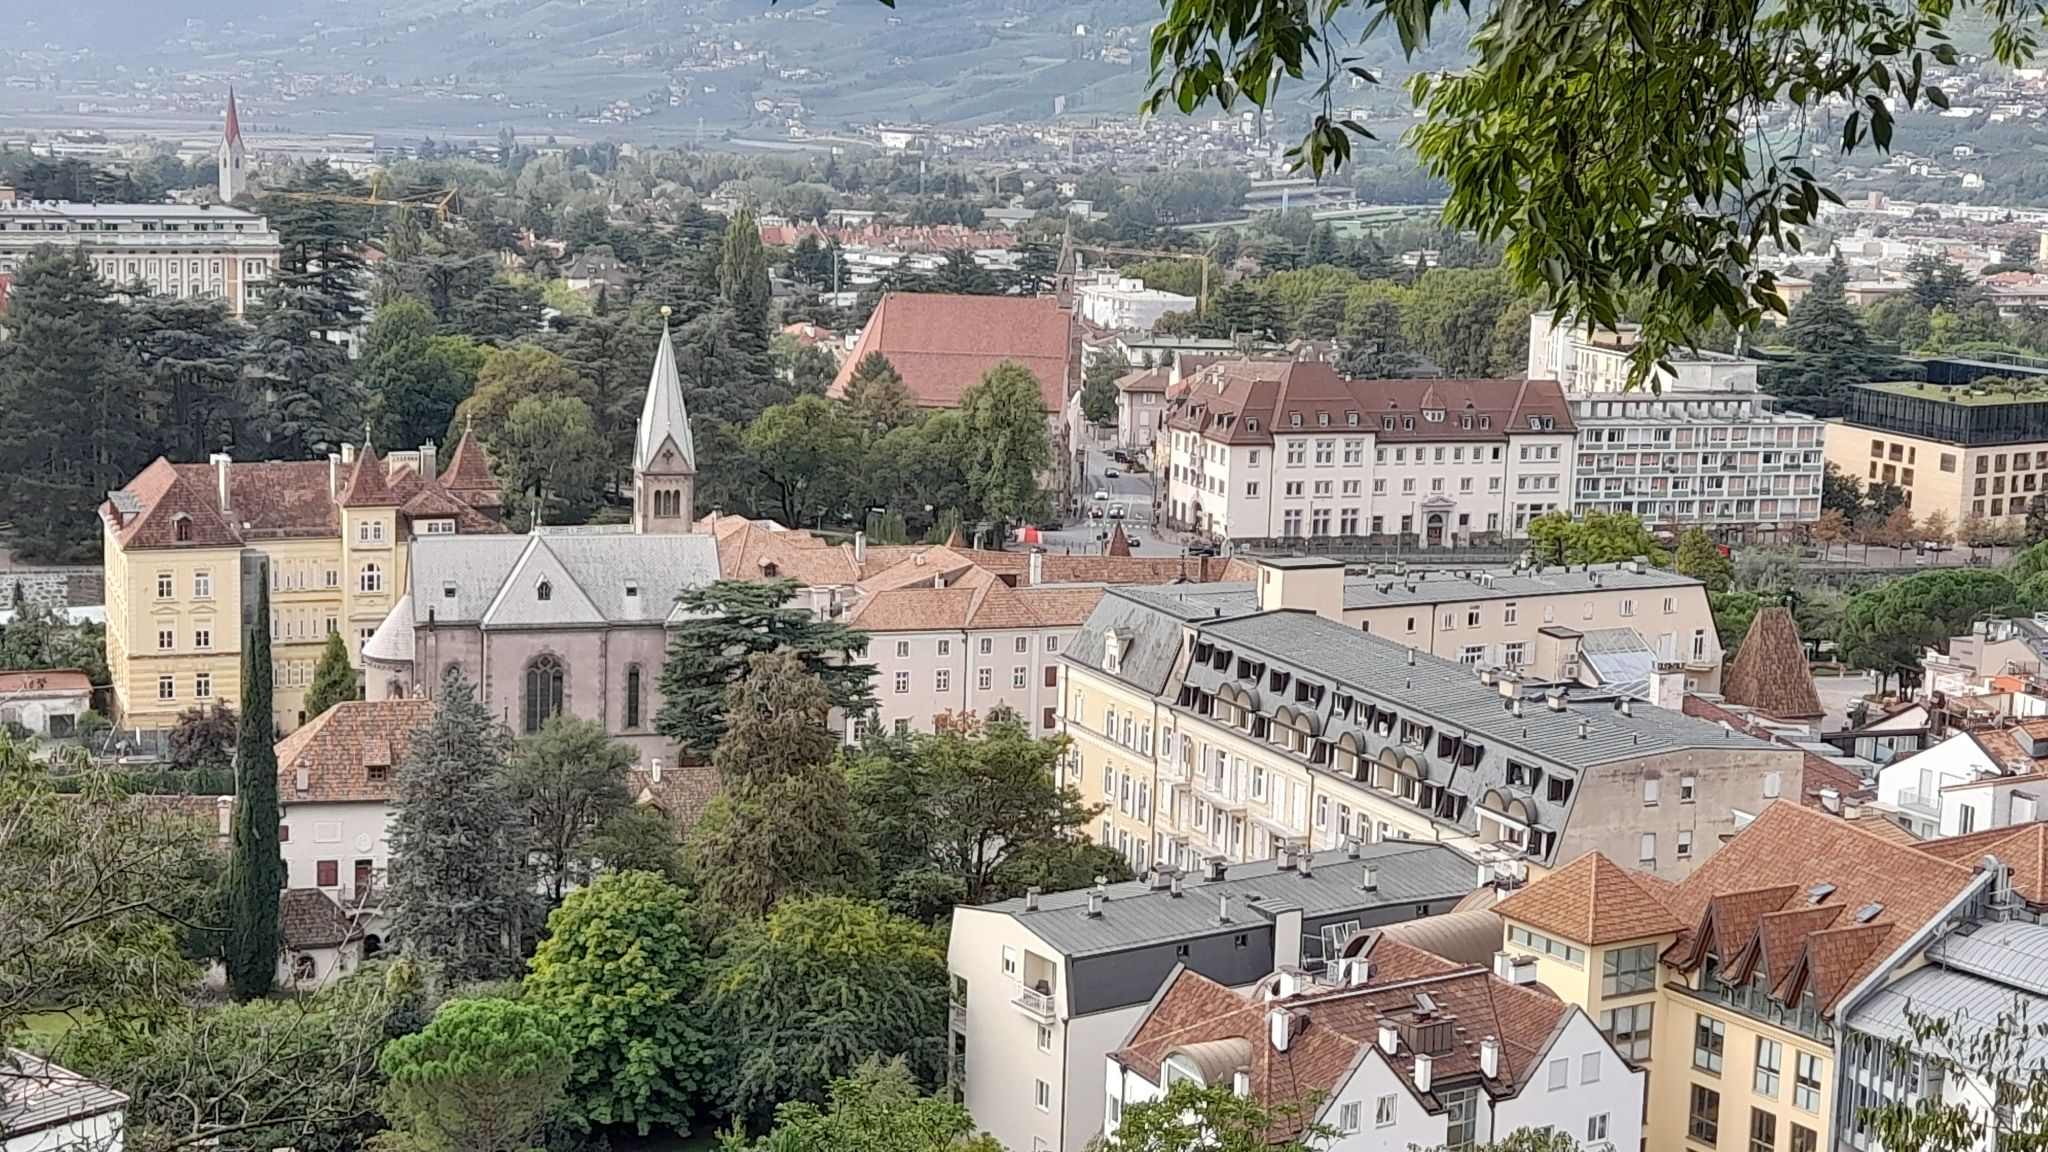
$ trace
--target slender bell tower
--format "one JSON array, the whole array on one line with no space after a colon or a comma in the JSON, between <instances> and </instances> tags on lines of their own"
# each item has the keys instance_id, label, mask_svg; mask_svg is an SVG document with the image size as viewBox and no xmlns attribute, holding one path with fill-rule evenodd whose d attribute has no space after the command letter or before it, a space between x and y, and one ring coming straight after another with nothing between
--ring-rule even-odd
<instances>
[{"instance_id":1,"label":"slender bell tower","mask_svg":"<svg viewBox=\"0 0 2048 1152\"><path fill-rule=\"evenodd\" d=\"M670 308L662 307L663 331L637 430L634 463L634 526L639 533L681 533L693 530L695 465L694 446L683 398L668 321Z\"/></svg>"},{"instance_id":2,"label":"slender bell tower","mask_svg":"<svg viewBox=\"0 0 2048 1152\"><path fill-rule=\"evenodd\" d=\"M246 152L241 130L236 99L231 87L228 98L223 136L218 159L219 198L224 203L232 203L247 190Z\"/></svg>"}]
</instances>

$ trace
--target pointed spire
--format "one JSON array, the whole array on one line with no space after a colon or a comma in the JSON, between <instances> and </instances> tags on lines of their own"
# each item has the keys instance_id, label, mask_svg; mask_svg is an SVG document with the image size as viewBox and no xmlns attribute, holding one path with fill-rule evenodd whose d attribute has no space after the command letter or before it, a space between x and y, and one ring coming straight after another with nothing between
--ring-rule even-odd
<instances>
[{"instance_id":1,"label":"pointed spire","mask_svg":"<svg viewBox=\"0 0 2048 1152\"><path fill-rule=\"evenodd\" d=\"M672 441L682 458L683 470L695 471L694 445L683 397L668 320L670 309L663 306L663 330L638 427L633 467L636 472L645 471L653 464L666 443Z\"/></svg>"},{"instance_id":2,"label":"pointed spire","mask_svg":"<svg viewBox=\"0 0 2048 1152\"><path fill-rule=\"evenodd\" d=\"M345 507L395 506L398 502L389 489L386 465L376 456L373 445L366 436L346 484L340 494L339 503Z\"/></svg>"},{"instance_id":3,"label":"pointed spire","mask_svg":"<svg viewBox=\"0 0 2048 1152\"><path fill-rule=\"evenodd\" d=\"M442 487L474 508L495 509L502 505L499 482L492 472L484 450L474 435L472 419L465 423L464 432L451 453L448 464L440 475L439 482Z\"/></svg>"},{"instance_id":4,"label":"pointed spire","mask_svg":"<svg viewBox=\"0 0 2048 1152\"><path fill-rule=\"evenodd\" d=\"M1128 557L1132 555L1129 539L1121 523L1117 523L1113 528L1105 549L1105 555L1116 557Z\"/></svg>"},{"instance_id":5,"label":"pointed spire","mask_svg":"<svg viewBox=\"0 0 2048 1152\"><path fill-rule=\"evenodd\" d=\"M242 135L236 99L232 85L228 95L223 142L231 147L239 147L242 143Z\"/></svg>"}]
</instances>

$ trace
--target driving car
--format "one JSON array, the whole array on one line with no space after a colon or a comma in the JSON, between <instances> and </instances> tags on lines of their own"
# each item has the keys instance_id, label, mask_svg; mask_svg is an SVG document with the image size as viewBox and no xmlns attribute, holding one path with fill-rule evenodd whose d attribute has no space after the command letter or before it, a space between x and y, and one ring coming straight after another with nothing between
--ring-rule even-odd
<instances>
[{"instance_id":1,"label":"driving car","mask_svg":"<svg viewBox=\"0 0 2048 1152\"><path fill-rule=\"evenodd\" d=\"M1108 513L1109 518L1121 520L1125 518L1127 513L1126 506L1120 503L1111 506Z\"/></svg>"},{"instance_id":2,"label":"driving car","mask_svg":"<svg viewBox=\"0 0 2048 1152\"><path fill-rule=\"evenodd\" d=\"M1119 478L1122 474L1121 470L1115 467L1107 467L1104 473L1105 477L1110 479Z\"/></svg>"},{"instance_id":3,"label":"driving car","mask_svg":"<svg viewBox=\"0 0 2048 1152\"><path fill-rule=\"evenodd\" d=\"M1104 515L1104 509L1099 505L1090 507L1088 514L1091 519L1102 519Z\"/></svg>"},{"instance_id":4,"label":"driving car","mask_svg":"<svg viewBox=\"0 0 2048 1152\"><path fill-rule=\"evenodd\" d=\"M1097 489L1093 496L1094 501L1105 502L1109 499L1109 492L1105 489Z\"/></svg>"}]
</instances>

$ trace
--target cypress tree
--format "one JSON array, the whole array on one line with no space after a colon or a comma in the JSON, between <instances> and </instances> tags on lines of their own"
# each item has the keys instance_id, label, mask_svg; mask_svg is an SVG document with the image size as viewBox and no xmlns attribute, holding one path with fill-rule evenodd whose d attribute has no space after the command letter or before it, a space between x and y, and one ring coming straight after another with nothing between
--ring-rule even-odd
<instances>
[{"instance_id":1,"label":"cypress tree","mask_svg":"<svg viewBox=\"0 0 2048 1152\"><path fill-rule=\"evenodd\" d=\"M232 856L229 875L229 932L225 960L231 994L241 1002L261 997L270 993L282 940L279 920L280 898L285 876L279 841L279 807L274 737L272 669L268 630L269 606L267 566L258 563L250 569L257 584L256 606L244 622L240 732L236 756L237 798L232 827Z\"/></svg>"},{"instance_id":2,"label":"cypress tree","mask_svg":"<svg viewBox=\"0 0 2048 1152\"><path fill-rule=\"evenodd\" d=\"M329 633L305 697L305 715L309 720L322 714L339 702L358 700L362 698L355 671L349 663L345 643L338 631Z\"/></svg>"}]
</instances>

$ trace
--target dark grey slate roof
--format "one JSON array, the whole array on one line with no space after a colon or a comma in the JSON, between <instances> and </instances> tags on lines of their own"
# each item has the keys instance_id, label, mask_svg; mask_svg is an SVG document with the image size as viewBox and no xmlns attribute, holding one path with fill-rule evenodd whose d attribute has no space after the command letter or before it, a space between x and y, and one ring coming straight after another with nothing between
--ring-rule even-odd
<instances>
[{"instance_id":1,"label":"dark grey slate roof","mask_svg":"<svg viewBox=\"0 0 2048 1152\"><path fill-rule=\"evenodd\" d=\"M676 595L685 588L702 586L719 578L716 542L709 534L638 534L630 532L543 531L526 535L426 537L414 543L410 584L413 623L425 624L430 612L438 623L480 623L487 628L656 623L677 617ZM539 602L534 591L543 579L550 585L550 600Z\"/></svg>"},{"instance_id":2,"label":"dark grey slate roof","mask_svg":"<svg viewBox=\"0 0 2048 1152\"><path fill-rule=\"evenodd\" d=\"M1647 566L1633 573L1620 564L1552 568L1519 572L1509 568L1415 571L1397 576L1390 567L1369 575L1353 575L1346 578L1344 606L1348 610L1404 605L1415 605L1582 593L1594 590L1661 589L1700 585L1699 581L1676 573Z\"/></svg>"},{"instance_id":3,"label":"dark grey slate roof","mask_svg":"<svg viewBox=\"0 0 2048 1152\"><path fill-rule=\"evenodd\" d=\"M1250 583L1210 583L1110 588L1064 652L1062 658L1105 675L1105 635L1113 628L1124 641L1119 673L1111 677L1154 697L1163 692L1179 654L1184 622L1257 611L1257 596Z\"/></svg>"},{"instance_id":4,"label":"dark grey slate roof","mask_svg":"<svg viewBox=\"0 0 2048 1152\"><path fill-rule=\"evenodd\" d=\"M1099 916L1087 916L1089 889L1045 894L1036 910L1027 910L1023 898L987 905L986 910L1010 916L1069 957L1114 952L1230 931L1229 925L1217 923L1221 896L1229 898L1231 921L1242 927L1266 922L1277 907L1300 908L1304 921L1386 907L1401 907L1456 898L1472 891L1477 881L1476 865L1449 846L1412 840L1361 845L1356 860L1339 849L1312 855L1311 875L1282 869L1275 860L1233 866L1223 881L1206 881L1197 874L1184 878L1181 897L1142 880L1110 885ZM1360 872L1369 865L1376 869L1376 892L1360 889Z\"/></svg>"}]
</instances>

